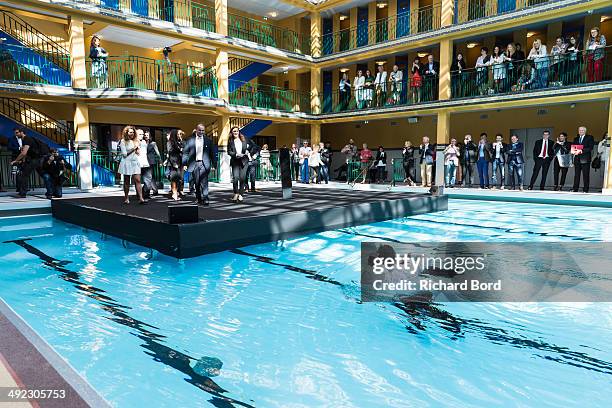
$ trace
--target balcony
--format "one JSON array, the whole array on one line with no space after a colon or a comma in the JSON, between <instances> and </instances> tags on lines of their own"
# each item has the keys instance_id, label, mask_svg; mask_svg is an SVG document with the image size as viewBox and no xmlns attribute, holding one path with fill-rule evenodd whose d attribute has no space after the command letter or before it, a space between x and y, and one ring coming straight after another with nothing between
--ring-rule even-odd
<instances>
[{"instance_id":1,"label":"balcony","mask_svg":"<svg viewBox=\"0 0 612 408\"><path fill-rule=\"evenodd\" d=\"M49 85L70 86L70 74L62 67L70 67L70 55L55 53L47 53L22 46L2 43L0 43L0 81L19 83Z\"/></svg>"},{"instance_id":2,"label":"balcony","mask_svg":"<svg viewBox=\"0 0 612 408\"><path fill-rule=\"evenodd\" d=\"M273 47L299 54L309 55L311 44L310 37L299 34L294 31L250 18L234 14L228 13L228 36L238 38L254 42L261 45Z\"/></svg>"},{"instance_id":3,"label":"balcony","mask_svg":"<svg viewBox=\"0 0 612 408\"><path fill-rule=\"evenodd\" d=\"M304 92L272 86L248 83L243 83L236 85L239 87L229 94L229 104L244 106L256 109L267 109L293 113L297 112L310 113L311 111L310 105L311 97L310 92Z\"/></svg>"},{"instance_id":4,"label":"balcony","mask_svg":"<svg viewBox=\"0 0 612 408\"><path fill-rule=\"evenodd\" d=\"M599 82L612 81L612 46L591 51L576 53L568 53L555 56L541 57L533 60L513 61L457 71L451 73L451 81L452 99L473 98L496 95L526 93L537 90L565 88Z\"/></svg>"},{"instance_id":5,"label":"balcony","mask_svg":"<svg viewBox=\"0 0 612 408\"><path fill-rule=\"evenodd\" d=\"M166 60L157 60L136 56L126 56L124 57L109 57L106 62L106 70L90 60L86 62L88 88L133 88L168 93L173 93L217 98L217 80L213 68L204 68L183 64L170 62Z\"/></svg>"},{"instance_id":6,"label":"balcony","mask_svg":"<svg viewBox=\"0 0 612 408\"><path fill-rule=\"evenodd\" d=\"M336 32L322 35L323 55L330 55L336 53L347 51L411 35L432 31L440 28L441 22L441 3L436 1L433 5L422 7L413 12L407 12L394 16L378 20L362 27L354 27Z\"/></svg>"},{"instance_id":7,"label":"balcony","mask_svg":"<svg viewBox=\"0 0 612 408\"><path fill-rule=\"evenodd\" d=\"M547 3L557 2L561 0L473 0L457 0L457 10L454 17L454 24L460 24L488 17L499 15L532 7Z\"/></svg>"}]
</instances>

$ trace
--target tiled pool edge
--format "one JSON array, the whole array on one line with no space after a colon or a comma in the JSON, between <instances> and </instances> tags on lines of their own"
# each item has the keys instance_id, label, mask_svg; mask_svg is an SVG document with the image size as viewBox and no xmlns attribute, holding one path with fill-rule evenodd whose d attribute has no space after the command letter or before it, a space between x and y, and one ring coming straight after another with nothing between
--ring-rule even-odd
<instances>
[{"instance_id":1,"label":"tiled pool edge","mask_svg":"<svg viewBox=\"0 0 612 408\"><path fill-rule=\"evenodd\" d=\"M28 352L38 352L41 356L57 374L67 387L71 389L87 406L95 408L106 408L111 407L84 378L40 336L0 297L0 326L7 324L25 339L26 344L14 344L21 340L14 337L10 337L6 331L0 332L0 352L7 347L7 342L13 342L13 346L17 346L23 349L29 348ZM48 369L46 373L43 367L39 367L40 371L39 375L48 379ZM69 400L65 400L58 406L71 407L81 405L70 405ZM14 363L12 365L18 375L20 370ZM35 389L36 385L26 384L29 389ZM79 398L72 397L73 402L79 402ZM68 388L65 393L69 394Z\"/></svg>"}]
</instances>

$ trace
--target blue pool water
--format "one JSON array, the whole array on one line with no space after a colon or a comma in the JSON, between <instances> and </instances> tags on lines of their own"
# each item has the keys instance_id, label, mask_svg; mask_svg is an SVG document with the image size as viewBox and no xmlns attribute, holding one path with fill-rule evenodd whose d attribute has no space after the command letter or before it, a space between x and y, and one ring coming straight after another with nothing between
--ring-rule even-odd
<instances>
[{"instance_id":1,"label":"blue pool water","mask_svg":"<svg viewBox=\"0 0 612 408\"><path fill-rule=\"evenodd\" d=\"M612 210L592 208L450 200L449 211L317 234L282 242L257 245L182 261L156 255L150 260L148 251L101 235L43 217L0 221L0 242L29 237L28 241L0 244L0 296L85 377L111 404L120 407L334 407L492 406L606 406L611 399L612 361L612 303L454 303L412 308L399 304L359 302L360 242L370 240L415 241L612 241Z\"/></svg>"}]
</instances>

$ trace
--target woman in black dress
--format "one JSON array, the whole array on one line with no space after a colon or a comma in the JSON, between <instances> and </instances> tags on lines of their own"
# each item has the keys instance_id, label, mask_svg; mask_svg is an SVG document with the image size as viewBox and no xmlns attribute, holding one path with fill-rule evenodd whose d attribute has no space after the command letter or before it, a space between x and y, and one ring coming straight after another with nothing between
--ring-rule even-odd
<instances>
[{"instance_id":1,"label":"woman in black dress","mask_svg":"<svg viewBox=\"0 0 612 408\"><path fill-rule=\"evenodd\" d=\"M167 144L166 174L171 184L171 192L172 198L176 201L180 200L178 188L183 178L182 153L184 132L179 129L174 129L170 132Z\"/></svg>"},{"instance_id":2,"label":"woman in black dress","mask_svg":"<svg viewBox=\"0 0 612 408\"><path fill-rule=\"evenodd\" d=\"M457 53L456 57L451 66L451 80L452 98L459 98L464 96L463 88L464 78L464 70L467 68L462 53Z\"/></svg>"},{"instance_id":3,"label":"woman in black dress","mask_svg":"<svg viewBox=\"0 0 612 408\"><path fill-rule=\"evenodd\" d=\"M415 185L414 178L415 178L414 174L415 170L414 153L415 150L410 141L406 141L404 147L402 151L402 162L405 173L405 177L404 182L406 182L411 186Z\"/></svg>"},{"instance_id":4,"label":"woman in black dress","mask_svg":"<svg viewBox=\"0 0 612 408\"><path fill-rule=\"evenodd\" d=\"M232 198L233 202L242 201L246 183L246 172L248 163L247 146L247 140L237 127L232 127L230 130L230 139L228 143L228 154L230 157L230 164L232 172L233 192L234 194Z\"/></svg>"}]
</instances>

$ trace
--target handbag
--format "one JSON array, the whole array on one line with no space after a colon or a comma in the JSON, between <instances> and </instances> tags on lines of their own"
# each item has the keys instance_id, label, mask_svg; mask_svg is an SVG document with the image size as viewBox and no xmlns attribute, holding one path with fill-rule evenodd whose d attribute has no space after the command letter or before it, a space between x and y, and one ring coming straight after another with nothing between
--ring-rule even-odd
<instances>
[{"instance_id":1,"label":"handbag","mask_svg":"<svg viewBox=\"0 0 612 408\"><path fill-rule=\"evenodd\" d=\"M572 167L573 163L573 159L572 161L573 156L570 154L560 154L556 156L560 167L564 168L571 167Z\"/></svg>"},{"instance_id":2,"label":"handbag","mask_svg":"<svg viewBox=\"0 0 612 408\"><path fill-rule=\"evenodd\" d=\"M591 164L591 167L594 169L600 169L601 167L601 158L599 155L595 157Z\"/></svg>"}]
</instances>

